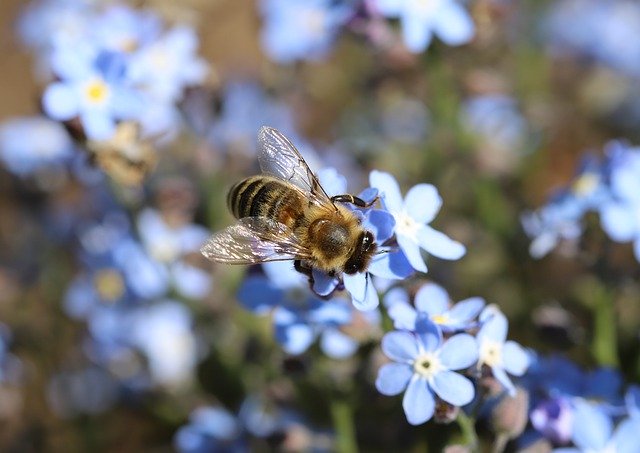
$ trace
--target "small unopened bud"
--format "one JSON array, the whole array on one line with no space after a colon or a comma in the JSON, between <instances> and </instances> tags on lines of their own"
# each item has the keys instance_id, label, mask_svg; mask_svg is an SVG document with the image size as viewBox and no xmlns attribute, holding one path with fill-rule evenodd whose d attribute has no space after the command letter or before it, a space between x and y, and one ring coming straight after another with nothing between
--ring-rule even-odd
<instances>
[{"instance_id":1,"label":"small unopened bud","mask_svg":"<svg viewBox=\"0 0 640 453\"><path fill-rule=\"evenodd\" d=\"M515 396L505 395L493 410L492 417L492 425L496 434L505 436L508 439L512 439L520 435L524 430L528 421L528 416L529 396L527 391L521 388L517 388Z\"/></svg>"},{"instance_id":2,"label":"small unopened bud","mask_svg":"<svg viewBox=\"0 0 640 453\"><path fill-rule=\"evenodd\" d=\"M472 451L471 447L455 444L457 445L451 445L446 447L443 451L443 453L471 453Z\"/></svg>"},{"instance_id":3,"label":"small unopened bud","mask_svg":"<svg viewBox=\"0 0 640 453\"><path fill-rule=\"evenodd\" d=\"M435 423L448 424L456 420L456 419L461 408L454 406L441 400L437 400L434 416Z\"/></svg>"}]
</instances>

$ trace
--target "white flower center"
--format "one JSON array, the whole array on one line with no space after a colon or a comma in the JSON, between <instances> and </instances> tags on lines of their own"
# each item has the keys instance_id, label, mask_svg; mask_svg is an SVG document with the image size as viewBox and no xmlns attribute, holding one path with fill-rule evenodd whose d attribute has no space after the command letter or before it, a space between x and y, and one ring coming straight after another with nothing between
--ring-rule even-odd
<instances>
[{"instance_id":1,"label":"white flower center","mask_svg":"<svg viewBox=\"0 0 640 453\"><path fill-rule=\"evenodd\" d=\"M443 367L438 356L431 352L425 352L417 357L413 363L414 371L422 376L428 380L432 378L441 371L443 370Z\"/></svg>"},{"instance_id":2,"label":"white flower center","mask_svg":"<svg viewBox=\"0 0 640 453\"><path fill-rule=\"evenodd\" d=\"M408 0L408 4L407 7L416 14L423 16L430 16L434 14L440 4L440 0Z\"/></svg>"},{"instance_id":3,"label":"white flower center","mask_svg":"<svg viewBox=\"0 0 640 453\"><path fill-rule=\"evenodd\" d=\"M479 354L480 358L479 362L486 364L490 367L499 366L502 364L502 343L498 342L492 340L484 339L481 344Z\"/></svg>"},{"instance_id":4,"label":"white flower center","mask_svg":"<svg viewBox=\"0 0 640 453\"><path fill-rule=\"evenodd\" d=\"M165 238L165 240L159 240L154 242L150 247L150 253L152 257L161 262L165 263L169 263L177 260L180 254L180 247L175 241Z\"/></svg>"},{"instance_id":5,"label":"white flower center","mask_svg":"<svg viewBox=\"0 0 640 453\"><path fill-rule=\"evenodd\" d=\"M404 211L394 214L396 222L396 232L402 235L412 238L413 240L417 240L417 234L421 226L418 222L417 222L410 216Z\"/></svg>"}]
</instances>

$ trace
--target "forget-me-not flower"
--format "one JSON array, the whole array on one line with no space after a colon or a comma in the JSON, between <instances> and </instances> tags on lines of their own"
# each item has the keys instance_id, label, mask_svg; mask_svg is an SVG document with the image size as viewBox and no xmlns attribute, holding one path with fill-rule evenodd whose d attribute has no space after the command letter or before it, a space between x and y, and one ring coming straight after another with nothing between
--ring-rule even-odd
<instances>
[{"instance_id":1,"label":"forget-me-not flower","mask_svg":"<svg viewBox=\"0 0 640 453\"><path fill-rule=\"evenodd\" d=\"M397 17L401 20L403 41L410 51L416 53L424 51L429 45L435 34L445 43L452 46L464 44L470 41L474 34L475 28L470 16L464 8L455 0L376 0L375 4L382 14L388 17Z\"/></svg>"},{"instance_id":2,"label":"forget-me-not flower","mask_svg":"<svg viewBox=\"0 0 640 453\"><path fill-rule=\"evenodd\" d=\"M507 373L517 376L523 376L529 365L529 357L525 350L517 343L513 341L506 341L508 326L508 321L506 317L496 306L490 305L484 309L480 316L481 327L476 336L479 352L478 366L487 365L492 371L493 375L511 395L515 395L515 388Z\"/></svg>"},{"instance_id":3,"label":"forget-me-not flower","mask_svg":"<svg viewBox=\"0 0 640 453\"><path fill-rule=\"evenodd\" d=\"M425 318L419 322L415 332L395 331L386 334L382 340L382 350L394 362L383 365L380 369L376 381L376 389L386 395L396 395L404 391L403 406L408 422L415 425L426 422L433 416L436 404L436 396L446 402L456 406L466 405L474 398L475 390L471 380L454 371L464 369L476 363L478 356L478 350L473 337L467 334L457 334L443 342L442 332L436 324Z\"/></svg>"},{"instance_id":4,"label":"forget-me-not flower","mask_svg":"<svg viewBox=\"0 0 640 453\"><path fill-rule=\"evenodd\" d=\"M182 453L203 453L209 451L243 451L247 448L246 441L241 424L236 417L224 409L210 406L198 408L192 412L189 418L189 423L179 429L174 436L174 444L177 450Z\"/></svg>"},{"instance_id":5,"label":"forget-me-not flower","mask_svg":"<svg viewBox=\"0 0 640 453\"><path fill-rule=\"evenodd\" d=\"M434 283L425 283L416 293L413 307L409 301L407 292L401 288L395 288L389 291L385 297L385 304L396 329L414 330L416 322L421 315L426 315L445 332L452 332L466 330L476 324L474 321L484 307L485 303L481 297L474 297L463 300L451 306L450 298L445 289Z\"/></svg>"},{"instance_id":6,"label":"forget-me-not flower","mask_svg":"<svg viewBox=\"0 0 640 453\"><path fill-rule=\"evenodd\" d=\"M423 249L430 254L445 259L456 260L463 256L466 250L463 245L428 225L435 217L439 211L442 204L442 200L434 186L429 184L419 184L411 188L403 200L398 184L393 176L387 173L375 170L370 173L370 184L379 191L384 208L392 214L395 220L395 234L398 244L408 260L415 269L422 272L427 272L427 266L419 249Z\"/></svg>"}]
</instances>

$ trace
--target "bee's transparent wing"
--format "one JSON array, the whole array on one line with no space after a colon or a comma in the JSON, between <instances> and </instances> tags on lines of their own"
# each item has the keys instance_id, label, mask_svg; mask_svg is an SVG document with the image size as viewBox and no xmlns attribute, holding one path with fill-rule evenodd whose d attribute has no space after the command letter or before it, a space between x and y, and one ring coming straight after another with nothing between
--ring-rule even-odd
<instances>
[{"instance_id":1,"label":"bee's transparent wing","mask_svg":"<svg viewBox=\"0 0 640 453\"><path fill-rule=\"evenodd\" d=\"M317 178L308 166L302 156L289 139L272 127L262 126L258 135L258 142L259 148L258 159L262 172L288 182L300 189L313 201L322 205L333 205L332 201L320 184Z\"/></svg>"},{"instance_id":2,"label":"bee's transparent wing","mask_svg":"<svg viewBox=\"0 0 640 453\"><path fill-rule=\"evenodd\" d=\"M230 264L253 264L270 261L276 261L300 259L309 259L311 256L308 249L302 246L291 230L285 225L274 220L263 217L247 217L241 219L235 224L213 234L201 248L201 253L207 258L213 261Z\"/></svg>"}]
</instances>

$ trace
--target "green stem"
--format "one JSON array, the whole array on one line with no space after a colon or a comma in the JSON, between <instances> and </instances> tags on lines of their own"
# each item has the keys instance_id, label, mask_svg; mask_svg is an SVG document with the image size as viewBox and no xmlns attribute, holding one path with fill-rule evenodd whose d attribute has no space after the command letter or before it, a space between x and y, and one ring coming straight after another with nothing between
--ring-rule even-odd
<instances>
[{"instance_id":1,"label":"green stem","mask_svg":"<svg viewBox=\"0 0 640 453\"><path fill-rule=\"evenodd\" d=\"M474 419L465 413L464 411L460 410L457 417L457 422L461 430L465 445L469 447L472 451L476 451L478 444L478 439L477 434L475 428L475 424Z\"/></svg>"},{"instance_id":2,"label":"green stem","mask_svg":"<svg viewBox=\"0 0 640 453\"><path fill-rule=\"evenodd\" d=\"M619 366L618 362L616 334L616 322L613 298L611 292L602 288L595 297L595 302L593 310L594 318L594 333L592 346L593 350L593 354L598 364L602 366Z\"/></svg>"},{"instance_id":3,"label":"green stem","mask_svg":"<svg viewBox=\"0 0 640 453\"><path fill-rule=\"evenodd\" d=\"M338 398L333 398L331 402L331 406L330 408L337 440L336 451L340 453L357 453L358 449L355 434L355 426L353 420L353 415L350 406L345 400Z\"/></svg>"}]
</instances>

